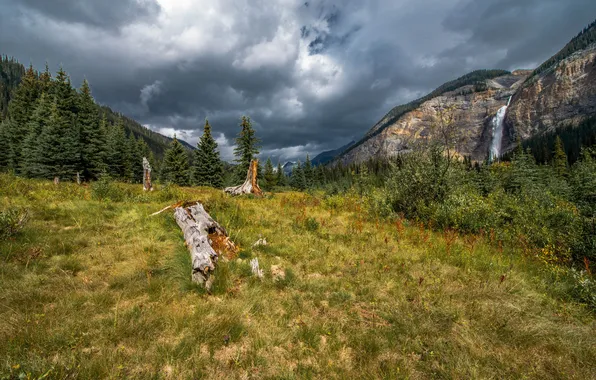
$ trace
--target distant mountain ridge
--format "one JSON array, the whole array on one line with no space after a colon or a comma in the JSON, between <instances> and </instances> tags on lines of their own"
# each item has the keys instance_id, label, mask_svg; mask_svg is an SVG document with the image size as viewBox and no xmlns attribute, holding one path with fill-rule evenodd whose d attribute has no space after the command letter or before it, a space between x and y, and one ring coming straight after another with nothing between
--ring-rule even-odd
<instances>
[{"instance_id":1,"label":"distant mountain ridge","mask_svg":"<svg viewBox=\"0 0 596 380\"><path fill-rule=\"evenodd\" d=\"M320 165L324 165L331 161L340 155L349 148L357 142L352 141L347 144L337 149L322 152L316 156L312 160L312 164L315 166Z\"/></svg>"},{"instance_id":2,"label":"distant mountain ridge","mask_svg":"<svg viewBox=\"0 0 596 380\"><path fill-rule=\"evenodd\" d=\"M512 73L502 70L478 70L446 83L424 97L393 108L365 134L363 138L342 153L333 162L346 164L363 162L372 158L384 159L411 150L419 141L431 135L442 108L452 111L457 128L455 149L460 156L467 156L476 161L484 161L488 156L488 152L495 135L493 120L499 109L508 105L504 121L504 133L499 141L504 153L513 149L518 138L524 141L544 133L553 133L559 128L578 125L588 119L596 116L596 22L593 22L569 42L565 47L534 70L519 70Z\"/></svg>"}]
</instances>

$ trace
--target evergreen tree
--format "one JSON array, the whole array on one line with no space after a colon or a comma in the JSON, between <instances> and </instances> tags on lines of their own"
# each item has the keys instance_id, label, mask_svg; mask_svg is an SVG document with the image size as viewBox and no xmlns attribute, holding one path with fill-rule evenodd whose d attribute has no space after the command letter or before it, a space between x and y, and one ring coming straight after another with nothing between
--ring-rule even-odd
<instances>
[{"instance_id":1,"label":"evergreen tree","mask_svg":"<svg viewBox=\"0 0 596 380\"><path fill-rule=\"evenodd\" d=\"M49 94L52 86L51 79L52 77L49 68L48 64L46 61L45 67L45 71L39 75L39 89L40 93L45 93Z\"/></svg>"},{"instance_id":2,"label":"evergreen tree","mask_svg":"<svg viewBox=\"0 0 596 380\"><path fill-rule=\"evenodd\" d=\"M127 165L124 161L127 156L127 143L126 136L122 119L120 117L114 125L109 127L107 132L106 153L106 161L108 172L112 177L121 179L125 178Z\"/></svg>"},{"instance_id":3,"label":"evergreen tree","mask_svg":"<svg viewBox=\"0 0 596 380\"><path fill-rule=\"evenodd\" d=\"M8 123L10 122L7 118L0 123L0 172L7 170L9 165L9 152L8 131Z\"/></svg>"},{"instance_id":4,"label":"evergreen tree","mask_svg":"<svg viewBox=\"0 0 596 380\"><path fill-rule=\"evenodd\" d=\"M243 181L245 179L251 162L259 152L257 145L259 141L256 137L249 117L243 116L240 126L241 126L241 130L236 140L236 147L234 151L236 158L235 162L238 162L236 174L239 181Z\"/></svg>"},{"instance_id":5,"label":"evergreen tree","mask_svg":"<svg viewBox=\"0 0 596 380\"><path fill-rule=\"evenodd\" d=\"M143 157L139 148L139 144L133 133L130 133L128 140L128 157L129 161L130 173L129 180L133 183L142 183L143 173L142 159Z\"/></svg>"},{"instance_id":6,"label":"evergreen tree","mask_svg":"<svg viewBox=\"0 0 596 380\"><path fill-rule=\"evenodd\" d=\"M269 190L270 190L275 186L277 185L277 178L274 172L272 163L270 158L268 158L265 165L264 174L264 187Z\"/></svg>"},{"instance_id":7,"label":"evergreen tree","mask_svg":"<svg viewBox=\"0 0 596 380\"><path fill-rule=\"evenodd\" d=\"M326 177L325 170L323 166L324 165L319 165L315 167L315 181L314 181L316 186L324 186L326 183Z\"/></svg>"},{"instance_id":8,"label":"evergreen tree","mask_svg":"<svg viewBox=\"0 0 596 380\"><path fill-rule=\"evenodd\" d=\"M205 122L203 135L197 145L197 149L194 152L193 175L193 183L198 186L209 186L219 188L223 186L223 166L219 155L218 146L211 133L211 127L207 119Z\"/></svg>"},{"instance_id":9,"label":"evergreen tree","mask_svg":"<svg viewBox=\"0 0 596 380\"><path fill-rule=\"evenodd\" d=\"M314 184L314 172L312 164L309 156L307 153L306 160L303 167L304 175L306 183L306 188L312 188Z\"/></svg>"},{"instance_id":10,"label":"evergreen tree","mask_svg":"<svg viewBox=\"0 0 596 380\"><path fill-rule=\"evenodd\" d=\"M82 170L82 175L85 180L97 179L103 168L106 139L105 135L101 135L103 131L99 128L99 114L98 109L92 96L88 82L84 79L78 98L78 124L80 128L81 160Z\"/></svg>"},{"instance_id":11,"label":"evergreen tree","mask_svg":"<svg viewBox=\"0 0 596 380\"><path fill-rule=\"evenodd\" d=\"M556 172L559 176L563 177L567 176L568 172L568 161L567 156L565 152L561 138L558 135L555 140L555 145L553 155L553 166Z\"/></svg>"},{"instance_id":12,"label":"evergreen tree","mask_svg":"<svg viewBox=\"0 0 596 380\"><path fill-rule=\"evenodd\" d=\"M280 162L278 162L276 173L276 182L277 186L284 186L287 184L286 181L286 177L282 166Z\"/></svg>"},{"instance_id":13,"label":"evergreen tree","mask_svg":"<svg viewBox=\"0 0 596 380\"><path fill-rule=\"evenodd\" d=\"M57 175L62 179L74 179L77 173L82 171L81 155L80 132L76 117L78 112L77 101L77 94L71 85L70 79L64 70L60 68L53 83L56 109L57 114L54 119L55 126L58 137L57 141L62 149L59 158L58 167L60 168Z\"/></svg>"},{"instance_id":14,"label":"evergreen tree","mask_svg":"<svg viewBox=\"0 0 596 380\"><path fill-rule=\"evenodd\" d=\"M65 121L58 107L57 99L52 105L50 118L48 124L43 127L41 135L39 139L39 148L42 153L39 164L39 173L41 177L50 179L56 177L65 180L74 180L80 168L80 160L79 137L78 130L72 127L72 122Z\"/></svg>"},{"instance_id":15,"label":"evergreen tree","mask_svg":"<svg viewBox=\"0 0 596 380\"><path fill-rule=\"evenodd\" d=\"M307 188L307 185L304 170L300 161L298 161L298 163L293 167L291 177L291 184L293 188L303 191Z\"/></svg>"},{"instance_id":16,"label":"evergreen tree","mask_svg":"<svg viewBox=\"0 0 596 380\"><path fill-rule=\"evenodd\" d=\"M177 139L175 135L169 148L165 153L161 170L162 175L161 175L163 182L170 182L182 186L189 186L189 168L188 157L181 143Z\"/></svg>"},{"instance_id":17,"label":"evergreen tree","mask_svg":"<svg viewBox=\"0 0 596 380\"><path fill-rule=\"evenodd\" d=\"M49 123L52 113L52 104L49 95L42 93L36 104L35 110L28 127L29 132L25 139L23 146L22 155L21 171L23 175L34 178L43 178L44 175L42 163L45 152L40 149L40 137L44 129Z\"/></svg>"},{"instance_id":18,"label":"evergreen tree","mask_svg":"<svg viewBox=\"0 0 596 380\"><path fill-rule=\"evenodd\" d=\"M22 148L25 139L28 134L28 127L35 108L35 102L39 94L39 86L37 74L30 65L25 73L19 86L15 91L9 104L9 117L11 121L7 126L7 134L9 145L8 155L9 157L9 167L19 174L21 167Z\"/></svg>"}]
</instances>

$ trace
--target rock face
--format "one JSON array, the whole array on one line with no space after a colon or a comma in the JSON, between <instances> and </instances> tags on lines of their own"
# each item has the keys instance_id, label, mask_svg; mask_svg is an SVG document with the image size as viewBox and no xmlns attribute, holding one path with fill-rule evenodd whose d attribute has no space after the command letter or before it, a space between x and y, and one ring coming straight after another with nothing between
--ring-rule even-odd
<instances>
[{"instance_id":1,"label":"rock face","mask_svg":"<svg viewBox=\"0 0 596 380\"><path fill-rule=\"evenodd\" d=\"M513 148L518 134L523 140L551 129L571 123L576 124L588 117L596 115L596 44L586 49L577 52L553 67L531 78L532 71L516 71L511 74L487 80L484 91L476 91L473 85L464 86L427 101L378 132L385 120L382 120L367 133L363 140L340 156L336 161L345 164L362 162L372 158L387 158L403 152L407 152L423 139L432 134L437 123L440 110L448 110L453 113L456 127L456 149L459 154L480 161L487 158L493 136L491 121L499 109L508 103L509 98L513 97L505 118L505 128L502 144L504 152Z\"/></svg>"},{"instance_id":2,"label":"rock face","mask_svg":"<svg viewBox=\"0 0 596 380\"><path fill-rule=\"evenodd\" d=\"M516 92L506 117L506 128L503 145L506 150L513 148L518 135L522 140L565 125L576 125L588 117L596 115L596 45L592 45L588 48L577 52L541 74L531 78Z\"/></svg>"}]
</instances>

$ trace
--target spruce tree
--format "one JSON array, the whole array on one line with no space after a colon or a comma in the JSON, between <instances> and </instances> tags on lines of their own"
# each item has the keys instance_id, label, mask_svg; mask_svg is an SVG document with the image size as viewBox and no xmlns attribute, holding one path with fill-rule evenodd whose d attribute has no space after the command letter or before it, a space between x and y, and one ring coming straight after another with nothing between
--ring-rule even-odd
<instances>
[{"instance_id":1,"label":"spruce tree","mask_svg":"<svg viewBox=\"0 0 596 380\"><path fill-rule=\"evenodd\" d=\"M326 177L325 170L323 166L324 165L319 165L315 167L315 181L314 181L316 186L324 186L326 183Z\"/></svg>"},{"instance_id":2,"label":"spruce tree","mask_svg":"<svg viewBox=\"0 0 596 380\"><path fill-rule=\"evenodd\" d=\"M314 184L314 172L312 164L309 156L307 153L305 164L304 162L303 170L306 184L306 188L312 188Z\"/></svg>"},{"instance_id":3,"label":"spruce tree","mask_svg":"<svg viewBox=\"0 0 596 380\"><path fill-rule=\"evenodd\" d=\"M35 110L28 127L29 131L24 141L22 153L21 173L27 177L36 178L43 178L44 175L42 163L42 158L46 153L40 149L40 137L44 129L48 124L52 115L52 103L48 94L42 93L36 104Z\"/></svg>"},{"instance_id":4,"label":"spruce tree","mask_svg":"<svg viewBox=\"0 0 596 380\"><path fill-rule=\"evenodd\" d=\"M269 190L270 190L275 186L277 185L277 178L274 172L272 163L270 158L268 158L265 165L264 172L264 187Z\"/></svg>"},{"instance_id":5,"label":"spruce tree","mask_svg":"<svg viewBox=\"0 0 596 380\"><path fill-rule=\"evenodd\" d=\"M43 127L41 135L39 139L39 148L42 153L39 162L39 173L41 177L50 179L56 177L65 180L74 181L80 165L79 134L76 128L72 128L72 122L65 121L58 108L58 101L52 103L50 118L48 124Z\"/></svg>"},{"instance_id":6,"label":"spruce tree","mask_svg":"<svg viewBox=\"0 0 596 380\"><path fill-rule=\"evenodd\" d=\"M48 94L50 93L51 87L52 86L51 79L52 78L47 61L45 64L45 71L39 75L39 89L40 93L44 92Z\"/></svg>"},{"instance_id":7,"label":"spruce tree","mask_svg":"<svg viewBox=\"0 0 596 380\"><path fill-rule=\"evenodd\" d=\"M58 155L57 166L59 168L56 175L63 179L68 179L73 180L82 170L81 156L80 131L76 118L78 112L76 91L72 88L70 79L61 67L53 84L56 114L53 121L55 130L57 134L57 142L61 150Z\"/></svg>"},{"instance_id":8,"label":"spruce tree","mask_svg":"<svg viewBox=\"0 0 596 380\"><path fill-rule=\"evenodd\" d=\"M165 153L163 163L161 169L161 177L164 182L170 182L182 186L189 186L189 169L188 156L181 143L177 139L175 135L169 147Z\"/></svg>"},{"instance_id":9,"label":"spruce tree","mask_svg":"<svg viewBox=\"0 0 596 380\"><path fill-rule=\"evenodd\" d=\"M223 166L219 155L218 146L211 133L211 127L207 119L205 122L203 135L197 145L197 149L194 151L193 176L193 184L199 186L209 186L219 188L223 186Z\"/></svg>"},{"instance_id":10,"label":"spruce tree","mask_svg":"<svg viewBox=\"0 0 596 380\"><path fill-rule=\"evenodd\" d=\"M244 181L250 165L250 163L256 156L259 152L257 145L259 141L256 137L249 117L243 116L240 124L241 130L236 140L236 146L234 151L236 158L237 165L236 174L238 181Z\"/></svg>"},{"instance_id":11,"label":"spruce tree","mask_svg":"<svg viewBox=\"0 0 596 380\"><path fill-rule=\"evenodd\" d=\"M555 143L553 155L553 166L555 170L558 175L563 177L567 176L568 172L568 161L567 156L565 152L561 138L558 135L555 140Z\"/></svg>"},{"instance_id":12,"label":"spruce tree","mask_svg":"<svg viewBox=\"0 0 596 380\"><path fill-rule=\"evenodd\" d=\"M130 173L129 180L133 183L142 183L143 173L142 159L143 157L139 148L139 144L133 133L130 133L128 140L128 157L129 161Z\"/></svg>"},{"instance_id":13,"label":"spruce tree","mask_svg":"<svg viewBox=\"0 0 596 380\"><path fill-rule=\"evenodd\" d=\"M21 165L22 148L25 139L28 134L28 127L35 108L35 102L39 94L39 86L37 74L31 65L25 73L20 84L15 91L9 104L9 117L11 122L6 125L9 148L8 152L9 160L9 167L17 173L20 173Z\"/></svg>"},{"instance_id":14,"label":"spruce tree","mask_svg":"<svg viewBox=\"0 0 596 380\"><path fill-rule=\"evenodd\" d=\"M304 170L300 161L298 161L298 163L293 167L291 177L291 184L293 188L303 191L307 188L307 185Z\"/></svg>"},{"instance_id":15,"label":"spruce tree","mask_svg":"<svg viewBox=\"0 0 596 380\"><path fill-rule=\"evenodd\" d=\"M106 147L106 162L109 175L115 178L125 179L127 170L129 163L125 162L128 158L128 144L122 118L118 118L115 124L108 127Z\"/></svg>"},{"instance_id":16,"label":"spruce tree","mask_svg":"<svg viewBox=\"0 0 596 380\"><path fill-rule=\"evenodd\" d=\"M276 180L277 186L285 186L286 184L286 177L282 166L280 162L278 162L276 173Z\"/></svg>"},{"instance_id":17,"label":"spruce tree","mask_svg":"<svg viewBox=\"0 0 596 380\"><path fill-rule=\"evenodd\" d=\"M9 154L8 131L8 126L9 120L5 118L0 124L0 172L7 171L9 164Z\"/></svg>"},{"instance_id":18,"label":"spruce tree","mask_svg":"<svg viewBox=\"0 0 596 380\"><path fill-rule=\"evenodd\" d=\"M103 168L106 139L105 135L102 135L102 131L99 127L99 115L98 108L92 96L88 81L84 80L78 96L78 125L80 128L80 133L81 155L82 175L85 180L97 179Z\"/></svg>"}]
</instances>

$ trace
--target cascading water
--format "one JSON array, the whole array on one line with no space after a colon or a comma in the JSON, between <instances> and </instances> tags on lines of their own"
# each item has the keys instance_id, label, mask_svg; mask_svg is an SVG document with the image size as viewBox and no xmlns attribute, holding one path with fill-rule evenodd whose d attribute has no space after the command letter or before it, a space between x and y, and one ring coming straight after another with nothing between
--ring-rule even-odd
<instances>
[{"instance_id":1,"label":"cascading water","mask_svg":"<svg viewBox=\"0 0 596 380\"><path fill-rule=\"evenodd\" d=\"M511 101L511 97L510 97L507 104L499 109L497 113L493 118L491 122L492 128L492 133L493 137L490 149L489 160L492 162L498 159L501 155L501 149L503 133L505 117L507 112L508 107Z\"/></svg>"}]
</instances>

